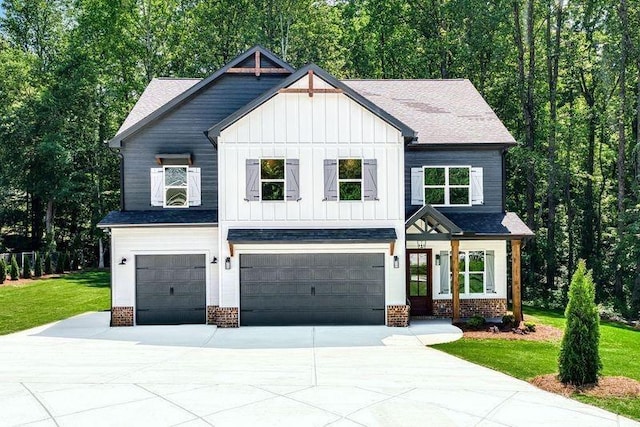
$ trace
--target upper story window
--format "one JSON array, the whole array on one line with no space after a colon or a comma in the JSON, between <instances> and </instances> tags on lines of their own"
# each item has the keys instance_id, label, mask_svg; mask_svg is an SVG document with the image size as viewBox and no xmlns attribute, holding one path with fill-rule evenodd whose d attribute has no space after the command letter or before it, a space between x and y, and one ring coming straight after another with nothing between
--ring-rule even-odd
<instances>
[{"instance_id":1,"label":"upper story window","mask_svg":"<svg viewBox=\"0 0 640 427\"><path fill-rule=\"evenodd\" d=\"M246 164L245 201L296 201L300 200L299 183L299 159L266 158L264 159L246 159Z\"/></svg>"},{"instance_id":2,"label":"upper story window","mask_svg":"<svg viewBox=\"0 0 640 427\"><path fill-rule=\"evenodd\" d=\"M483 194L483 168L466 166L424 166L417 168L411 168L411 205L418 205L429 204L436 207L480 205L484 203Z\"/></svg>"},{"instance_id":3,"label":"upper story window","mask_svg":"<svg viewBox=\"0 0 640 427\"><path fill-rule=\"evenodd\" d=\"M183 165L172 165L159 168L150 168L150 202L151 206L157 206L167 208L187 208L190 206L201 206L201 185L200 168L190 167Z\"/></svg>"},{"instance_id":4,"label":"upper story window","mask_svg":"<svg viewBox=\"0 0 640 427\"><path fill-rule=\"evenodd\" d=\"M377 159L369 159L350 158L346 159L324 159L324 201L359 201L378 200Z\"/></svg>"},{"instance_id":5,"label":"upper story window","mask_svg":"<svg viewBox=\"0 0 640 427\"><path fill-rule=\"evenodd\" d=\"M260 162L261 200L266 201L285 201L285 159L262 159Z\"/></svg>"},{"instance_id":6,"label":"upper story window","mask_svg":"<svg viewBox=\"0 0 640 427\"><path fill-rule=\"evenodd\" d=\"M362 159L340 159L338 162L338 174L339 200L348 201L358 201L362 200Z\"/></svg>"},{"instance_id":7,"label":"upper story window","mask_svg":"<svg viewBox=\"0 0 640 427\"><path fill-rule=\"evenodd\" d=\"M188 207L188 168L185 166L166 166L164 169L164 196L163 207L180 208Z\"/></svg>"}]
</instances>

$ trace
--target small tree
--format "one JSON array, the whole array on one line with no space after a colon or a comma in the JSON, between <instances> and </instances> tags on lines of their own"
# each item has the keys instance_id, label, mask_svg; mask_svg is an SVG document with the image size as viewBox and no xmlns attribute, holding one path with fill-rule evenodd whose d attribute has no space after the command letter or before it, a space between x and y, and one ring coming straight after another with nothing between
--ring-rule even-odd
<instances>
[{"instance_id":1,"label":"small tree","mask_svg":"<svg viewBox=\"0 0 640 427\"><path fill-rule=\"evenodd\" d=\"M0 284L4 283L5 279L6 281L7 268L4 258L0 258Z\"/></svg>"},{"instance_id":2,"label":"small tree","mask_svg":"<svg viewBox=\"0 0 640 427\"><path fill-rule=\"evenodd\" d=\"M47 276L53 273L52 261L50 252L47 252L45 256L44 265L44 272Z\"/></svg>"},{"instance_id":3,"label":"small tree","mask_svg":"<svg viewBox=\"0 0 640 427\"><path fill-rule=\"evenodd\" d=\"M72 261L70 253L67 250L64 255L64 270L67 271L71 271L72 269L71 263Z\"/></svg>"},{"instance_id":4,"label":"small tree","mask_svg":"<svg viewBox=\"0 0 640 427\"><path fill-rule=\"evenodd\" d=\"M42 260L39 252L36 252L35 256L34 267L34 276L37 277L41 277L43 274L43 269Z\"/></svg>"},{"instance_id":5,"label":"small tree","mask_svg":"<svg viewBox=\"0 0 640 427\"><path fill-rule=\"evenodd\" d=\"M29 257L25 257L24 259L22 271L22 278L29 279L32 277L31 262Z\"/></svg>"},{"instance_id":6,"label":"small tree","mask_svg":"<svg viewBox=\"0 0 640 427\"><path fill-rule=\"evenodd\" d=\"M12 255L11 257L9 270L9 274L12 281L18 280L19 278L19 268L15 255Z\"/></svg>"},{"instance_id":7,"label":"small tree","mask_svg":"<svg viewBox=\"0 0 640 427\"><path fill-rule=\"evenodd\" d=\"M580 386L587 384L595 384L598 380L598 375L602 367L599 355L599 315L595 300L595 286L591 275L591 271L587 271L584 260L580 260L577 269L572 278L569 290L569 301L565 312L566 326L561 346L559 361L559 380L564 383Z\"/></svg>"},{"instance_id":8,"label":"small tree","mask_svg":"<svg viewBox=\"0 0 640 427\"><path fill-rule=\"evenodd\" d=\"M65 259L64 261L65 256L63 252L59 252L57 257L55 269L55 273L60 274L64 273L64 267Z\"/></svg>"}]
</instances>

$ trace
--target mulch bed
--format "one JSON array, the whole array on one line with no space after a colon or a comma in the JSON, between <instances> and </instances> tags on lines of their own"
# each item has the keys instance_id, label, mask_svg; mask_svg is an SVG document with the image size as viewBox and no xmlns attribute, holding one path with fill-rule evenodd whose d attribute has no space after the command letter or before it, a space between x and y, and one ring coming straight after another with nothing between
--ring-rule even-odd
<instances>
[{"instance_id":1,"label":"mulch bed","mask_svg":"<svg viewBox=\"0 0 640 427\"><path fill-rule=\"evenodd\" d=\"M8 276L3 284L0 284L0 286L10 286L8 285L18 286L32 283L35 281L45 279L50 279L59 278L63 276L62 274L53 274L49 275L43 275L42 277L36 278L27 279L19 278L18 280L12 281Z\"/></svg>"},{"instance_id":2,"label":"mulch bed","mask_svg":"<svg viewBox=\"0 0 640 427\"><path fill-rule=\"evenodd\" d=\"M536 331L521 335L513 332L510 328L502 328L502 324L495 324L489 323L485 325L485 329L478 331L465 329L465 324L455 325L463 329L463 337L471 339L492 339L515 340L540 341L558 341L562 339L563 333L561 329L546 325L536 325ZM492 326L497 326L501 331L497 333L488 330Z\"/></svg>"},{"instance_id":3,"label":"mulch bed","mask_svg":"<svg viewBox=\"0 0 640 427\"><path fill-rule=\"evenodd\" d=\"M535 377L530 382L535 386L544 390L566 396L570 396L574 394L581 394L593 397L604 398L629 398L640 397L640 382L626 377L616 376L601 377L597 385L591 385L580 387L564 384L559 381L556 374L548 374Z\"/></svg>"}]
</instances>

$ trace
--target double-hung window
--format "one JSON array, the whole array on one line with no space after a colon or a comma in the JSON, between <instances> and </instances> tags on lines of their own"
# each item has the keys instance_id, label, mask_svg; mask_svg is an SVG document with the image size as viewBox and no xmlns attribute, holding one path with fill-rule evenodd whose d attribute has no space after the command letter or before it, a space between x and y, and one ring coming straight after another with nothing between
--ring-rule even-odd
<instances>
[{"instance_id":1,"label":"double-hung window","mask_svg":"<svg viewBox=\"0 0 640 427\"><path fill-rule=\"evenodd\" d=\"M433 206L467 206L471 204L471 181L470 172L471 168L466 166L424 166L424 202Z\"/></svg>"},{"instance_id":2,"label":"double-hung window","mask_svg":"<svg viewBox=\"0 0 640 427\"><path fill-rule=\"evenodd\" d=\"M185 166L164 166L164 196L163 207L179 208L187 208L189 205L188 201L189 199L188 194L189 190L188 185L188 168Z\"/></svg>"},{"instance_id":3,"label":"double-hung window","mask_svg":"<svg viewBox=\"0 0 640 427\"><path fill-rule=\"evenodd\" d=\"M496 294L495 275L495 251L491 250L466 250L464 251L459 251L459 257L458 261L459 271L458 281L459 285L459 293L462 295L485 294ZM449 294L451 291L452 277L450 265L452 261L450 251L440 251L440 294Z\"/></svg>"},{"instance_id":4,"label":"double-hung window","mask_svg":"<svg viewBox=\"0 0 640 427\"><path fill-rule=\"evenodd\" d=\"M261 159L260 164L260 180L261 200L266 201L285 201L285 159Z\"/></svg>"},{"instance_id":5,"label":"double-hung window","mask_svg":"<svg viewBox=\"0 0 640 427\"><path fill-rule=\"evenodd\" d=\"M338 176L339 200L346 201L358 201L362 200L362 159L350 159L338 159Z\"/></svg>"}]
</instances>

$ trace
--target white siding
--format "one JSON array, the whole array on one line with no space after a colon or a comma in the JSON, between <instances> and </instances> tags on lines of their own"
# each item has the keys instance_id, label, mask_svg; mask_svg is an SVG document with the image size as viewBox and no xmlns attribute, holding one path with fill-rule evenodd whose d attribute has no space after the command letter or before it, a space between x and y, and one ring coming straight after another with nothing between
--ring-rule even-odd
<instances>
[{"instance_id":1,"label":"white siding","mask_svg":"<svg viewBox=\"0 0 640 427\"><path fill-rule=\"evenodd\" d=\"M218 281L218 268L223 261L218 254L218 229L214 227L141 227L137 228L111 228L112 239L111 244L113 306L135 306L135 255L187 254L204 254L207 262L206 285L207 305L217 305L219 300ZM118 265L123 257L127 259L126 265ZM218 258L218 264L212 264L213 256Z\"/></svg>"}]
</instances>

